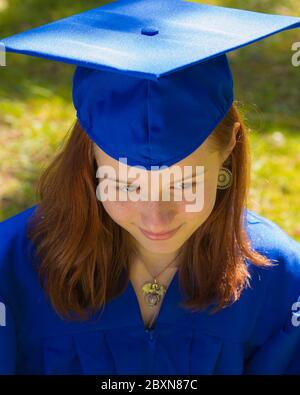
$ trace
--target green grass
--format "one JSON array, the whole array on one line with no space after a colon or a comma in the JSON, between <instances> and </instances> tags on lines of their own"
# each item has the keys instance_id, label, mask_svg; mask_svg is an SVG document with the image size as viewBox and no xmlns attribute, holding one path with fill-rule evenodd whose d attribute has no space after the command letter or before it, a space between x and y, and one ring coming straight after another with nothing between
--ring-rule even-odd
<instances>
[{"instance_id":1,"label":"green grass","mask_svg":"<svg viewBox=\"0 0 300 395\"><path fill-rule=\"evenodd\" d=\"M300 189L299 175L300 173L300 148L299 135L282 129L278 130L274 128L272 132L264 134L262 139L260 133L254 131L251 138L252 154L252 180L249 199L249 207L277 223L291 236L300 241L300 207L299 203Z\"/></svg>"},{"instance_id":2,"label":"green grass","mask_svg":"<svg viewBox=\"0 0 300 395\"><path fill-rule=\"evenodd\" d=\"M300 29L289 30L233 52L229 56L235 79L235 98L242 103L247 123L251 130L252 166L252 179L249 200L249 208L277 223L292 237L300 242L300 130L299 122L300 94L300 67L296 68L291 65L292 43L300 40ZM74 121L75 115L71 95L71 89L73 66L28 56L15 54L7 54L7 67L0 68L0 201L1 208L0 221L36 203L35 188L37 179L55 152ZM45 0L41 3L36 0L0 0L0 38L92 8L100 6L104 2L91 0L85 1ZM280 1L270 0L227 0L214 0L205 3L272 13L300 16L300 3L293 0Z\"/></svg>"}]
</instances>

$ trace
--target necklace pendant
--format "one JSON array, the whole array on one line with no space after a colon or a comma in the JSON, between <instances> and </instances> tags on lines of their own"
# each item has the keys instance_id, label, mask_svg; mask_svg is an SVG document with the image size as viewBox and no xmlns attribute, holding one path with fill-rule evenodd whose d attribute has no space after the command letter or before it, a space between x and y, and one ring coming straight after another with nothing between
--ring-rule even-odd
<instances>
[{"instance_id":1,"label":"necklace pendant","mask_svg":"<svg viewBox=\"0 0 300 395\"><path fill-rule=\"evenodd\" d=\"M142 288L143 294L144 292L144 298L147 305L152 307L157 305L161 301L161 297L163 296L166 291L165 287L157 282L155 278L153 282L149 282L144 284Z\"/></svg>"}]
</instances>

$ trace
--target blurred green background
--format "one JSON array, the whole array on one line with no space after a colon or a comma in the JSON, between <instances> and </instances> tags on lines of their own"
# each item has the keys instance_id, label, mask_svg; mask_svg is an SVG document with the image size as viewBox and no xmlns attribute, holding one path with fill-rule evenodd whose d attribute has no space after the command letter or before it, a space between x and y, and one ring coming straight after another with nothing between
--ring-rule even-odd
<instances>
[{"instance_id":1,"label":"blurred green background","mask_svg":"<svg viewBox=\"0 0 300 395\"><path fill-rule=\"evenodd\" d=\"M259 42L233 52L229 56L235 79L235 94L250 129L252 156L251 186L248 207L275 222L292 237L300 242L300 127L299 123L300 103L300 67L293 67L291 63L293 52L291 48L294 42L300 42L300 28L277 34ZM35 190L37 179L71 127L75 119L75 114L72 102L71 93L73 66L61 63L28 56L8 53L6 61L7 66L0 69L0 220L3 220L36 203ZM57 0L0 0L0 39L4 37L99 6L106 2L93 0L85 1ZM284 15L300 16L300 1L292 0L204 0L203 3Z\"/></svg>"}]
</instances>

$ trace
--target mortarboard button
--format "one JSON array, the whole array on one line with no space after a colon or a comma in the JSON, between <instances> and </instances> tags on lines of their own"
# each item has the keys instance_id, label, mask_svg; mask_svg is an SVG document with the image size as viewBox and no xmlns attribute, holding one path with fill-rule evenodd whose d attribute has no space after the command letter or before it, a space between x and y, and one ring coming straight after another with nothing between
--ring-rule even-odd
<instances>
[{"instance_id":1,"label":"mortarboard button","mask_svg":"<svg viewBox=\"0 0 300 395\"><path fill-rule=\"evenodd\" d=\"M153 27L144 27L146 28L142 28L141 32L142 34L151 36L155 35L159 33L159 30Z\"/></svg>"}]
</instances>

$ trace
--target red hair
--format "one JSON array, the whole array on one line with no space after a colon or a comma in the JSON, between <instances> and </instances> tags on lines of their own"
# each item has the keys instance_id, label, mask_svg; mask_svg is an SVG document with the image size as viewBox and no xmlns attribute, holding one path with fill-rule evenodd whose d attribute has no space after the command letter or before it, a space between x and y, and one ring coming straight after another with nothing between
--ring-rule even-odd
<instances>
[{"instance_id":1,"label":"red hair","mask_svg":"<svg viewBox=\"0 0 300 395\"><path fill-rule=\"evenodd\" d=\"M96 196L97 181L96 177L97 165L94 155L93 143L76 120L68 139L39 179L37 190L39 198L38 206L31 220L31 226L28 235L36 247L37 266L40 282L58 314L69 319L86 319L90 313L94 313L113 297L119 295L128 284L129 262L133 250L126 232L109 216ZM218 145L221 150L227 147L231 139L234 123L238 121L241 125L237 134L237 142L227 161L227 167L232 171L233 181L230 189L218 190L215 205L207 220L196 230L183 246L183 265L179 267L179 276L181 288L186 296L183 306L195 310L205 308L214 301L218 301L215 311L227 306L238 299L243 289L249 285L249 273L244 259L249 259L252 264L265 267L271 265L268 258L251 249L249 241L242 222L242 217L248 193L250 174L249 134L234 103L230 110L210 136Z\"/></svg>"}]
</instances>

